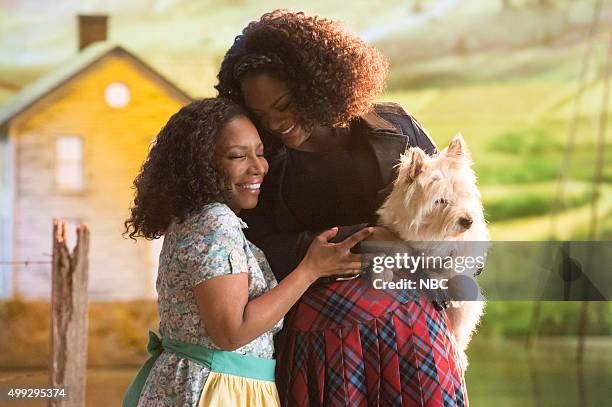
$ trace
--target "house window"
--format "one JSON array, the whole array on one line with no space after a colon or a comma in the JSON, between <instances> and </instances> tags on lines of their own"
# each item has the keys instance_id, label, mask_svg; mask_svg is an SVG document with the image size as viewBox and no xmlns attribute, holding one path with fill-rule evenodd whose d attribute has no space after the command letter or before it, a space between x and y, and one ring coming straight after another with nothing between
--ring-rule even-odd
<instances>
[{"instance_id":1,"label":"house window","mask_svg":"<svg viewBox=\"0 0 612 407\"><path fill-rule=\"evenodd\" d=\"M57 139L56 146L56 185L58 189L70 191L80 191L84 189L83 158L83 142L81 137L77 136L62 136Z\"/></svg>"},{"instance_id":2,"label":"house window","mask_svg":"<svg viewBox=\"0 0 612 407\"><path fill-rule=\"evenodd\" d=\"M131 98L131 94L130 90L126 84L119 82L113 82L108 85L105 89L104 95L106 103L111 107L117 109L127 106Z\"/></svg>"}]
</instances>

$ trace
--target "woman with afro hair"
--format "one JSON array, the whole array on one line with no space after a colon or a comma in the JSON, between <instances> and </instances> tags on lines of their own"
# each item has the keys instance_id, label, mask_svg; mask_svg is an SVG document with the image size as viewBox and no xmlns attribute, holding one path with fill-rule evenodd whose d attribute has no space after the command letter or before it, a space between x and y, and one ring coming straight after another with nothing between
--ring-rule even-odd
<instances>
[{"instance_id":1,"label":"woman with afro hair","mask_svg":"<svg viewBox=\"0 0 612 407\"><path fill-rule=\"evenodd\" d=\"M249 24L235 40L222 62L216 87L220 95L233 99L248 109L261 132L270 166L258 206L245 214L249 227L246 235L264 251L278 280L282 280L300 261L314 235L332 226L340 226L336 238L340 239L376 222L376 212L391 189L400 155L409 147L418 146L429 154L437 152L434 143L417 121L395 103L374 103L374 99L383 91L388 64L379 52L345 29L338 22L277 9ZM368 286L345 275L320 280L305 293L288 316L278 341L277 383L282 404L290 406L462 406L468 404L463 372L444 308L437 303L403 289L374 294ZM388 229L377 226L367 240L398 240Z\"/></svg>"},{"instance_id":2,"label":"woman with afro hair","mask_svg":"<svg viewBox=\"0 0 612 407\"><path fill-rule=\"evenodd\" d=\"M268 169L261 140L255 127L240 106L227 99L217 98L192 102L173 115L158 135L134 184L136 193L130 217L125 224L130 237L152 239L164 236L157 281L160 338L151 332L147 348L151 355L129 388L123 402L124 407L184 406L271 407L280 405L274 379L275 364L272 335L281 328L283 316L316 278L342 273L356 274L361 266L359 255L350 253L350 248L370 233L367 229L337 244L327 242L338 230L327 230L312 241L304 260L278 285L262 251L246 239L242 231L246 225L238 216L242 210L255 208L258 200L259 188Z\"/></svg>"}]
</instances>

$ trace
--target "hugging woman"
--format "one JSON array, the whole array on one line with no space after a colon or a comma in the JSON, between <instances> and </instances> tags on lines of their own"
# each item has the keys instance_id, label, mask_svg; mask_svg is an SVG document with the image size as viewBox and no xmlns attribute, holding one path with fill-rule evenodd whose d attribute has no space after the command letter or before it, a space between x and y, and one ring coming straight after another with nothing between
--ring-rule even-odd
<instances>
[{"instance_id":1,"label":"hugging woman","mask_svg":"<svg viewBox=\"0 0 612 407\"><path fill-rule=\"evenodd\" d=\"M242 214L250 226L245 233L265 254L277 279L282 282L300 262L314 236L333 226L340 226L337 238L341 239L376 221L376 212L390 191L399 157L408 147L418 146L430 155L436 152L434 143L416 120L395 103L374 103L384 87L387 64L379 52L335 22L318 17L278 10L264 15L246 27L226 54L218 76L218 93L243 105L250 113L262 134L270 167L257 207ZM372 295L371 289L357 280L340 276L320 280L306 291L288 315L281 335L276 378L282 404L290 406L463 406L468 404L463 372L445 310L424 297L405 291L390 291ZM396 236L383 227L373 227L373 233L365 240L397 240Z\"/></svg>"},{"instance_id":2,"label":"hugging woman","mask_svg":"<svg viewBox=\"0 0 612 407\"><path fill-rule=\"evenodd\" d=\"M313 240L303 260L278 285L261 250L246 239L242 230L247 226L238 216L242 210L255 208L258 200L259 186L269 170L263 154L263 146L256 129L240 106L226 99L217 98L192 102L173 115L158 135L134 183L136 193L130 217L125 224L130 237L158 238L164 235L157 280L160 338L153 333L149 334L148 350L151 356L132 383L123 401L123 407L188 406L278 406L279 402L275 383L272 335L281 328L283 316L308 287L318 278L339 273L357 273L361 265L359 255L351 254L349 249L371 232L365 230L337 244L327 242L337 233L337 229L326 230Z\"/></svg>"}]
</instances>

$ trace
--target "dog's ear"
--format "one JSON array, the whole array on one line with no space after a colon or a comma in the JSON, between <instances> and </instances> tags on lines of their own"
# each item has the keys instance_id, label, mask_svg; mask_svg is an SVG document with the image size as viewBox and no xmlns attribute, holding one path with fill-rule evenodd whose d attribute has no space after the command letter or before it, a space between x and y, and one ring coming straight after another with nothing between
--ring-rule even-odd
<instances>
[{"instance_id":1,"label":"dog's ear","mask_svg":"<svg viewBox=\"0 0 612 407\"><path fill-rule=\"evenodd\" d=\"M405 168L406 174L406 181L411 182L415 180L418 175L422 172L425 160L425 153L419 148L410 148L402 157L402 163L408 167Z\"/></svg>"},{"instance_id":2,"label":"dog's ear","mask_svg":"<svg viewBox=\"0 0 612 407\"><path fill-rule=\"evenodd\" d=\"M465 142L461 134L462 133L457 133L453 138L449 144L446 151L446 156L452 156L461 158L462 157L469 157L469 151Z\"/></svg>"}]
</instances>

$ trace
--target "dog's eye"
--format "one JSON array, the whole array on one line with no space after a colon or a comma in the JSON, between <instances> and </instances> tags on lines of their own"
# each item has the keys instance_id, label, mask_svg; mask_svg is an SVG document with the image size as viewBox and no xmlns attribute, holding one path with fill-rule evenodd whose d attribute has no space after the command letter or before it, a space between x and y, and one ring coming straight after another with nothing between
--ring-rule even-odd
<instances>
[{"instance_id":1,"label":"dog's eye","mask_svg":"<svg viewBox=\"0 0 612 407\"><path fill-rule=\"evenodd\" d=\"M442 198L441 198L437 200L433 203L438 204L446 204L449 202L446 199Z\"/></svg>"}]
</instances>

